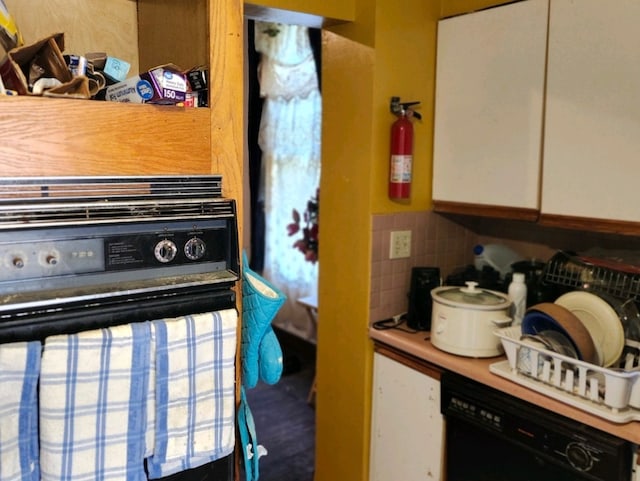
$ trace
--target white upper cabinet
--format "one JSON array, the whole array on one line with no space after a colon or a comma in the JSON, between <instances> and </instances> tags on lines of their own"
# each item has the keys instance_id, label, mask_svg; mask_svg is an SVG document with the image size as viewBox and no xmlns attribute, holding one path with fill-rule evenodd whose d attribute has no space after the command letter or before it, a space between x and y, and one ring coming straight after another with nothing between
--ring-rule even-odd
<instances>
[{"instance_id":1,"label":"white upper cabinet","mask_svg":"<svg viewBox=\"0 0 640 481\"><path fill-rule=\"evenodd\" d=\"M434 145L433 194L434 204L456 203L505 207L514 210L530 210L536 216L539 208L540 164L542 140L548 7L548 0L528 0L441 20L438 27Z\"/></svg>"},{"instance_id":2,"label":"white upper cabinet","mask_svg":"<svg viewBox=\"0 0 640 481\"><path fill-rule=\"evenodd\" d=\"M552 0L550 15L546 110L541 213L545 216L573 216L599 220L640 221L640 54L640 0L616 0L612 2L597 0Z\"/></svg>"}]
</instances>

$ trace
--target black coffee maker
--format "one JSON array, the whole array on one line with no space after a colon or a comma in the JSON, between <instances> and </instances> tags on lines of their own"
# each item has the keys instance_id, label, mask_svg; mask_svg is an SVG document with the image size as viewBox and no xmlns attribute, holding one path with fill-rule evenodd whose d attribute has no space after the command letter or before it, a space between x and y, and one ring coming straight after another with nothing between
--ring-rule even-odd
<instances>
[{"instance_id":1,"label":"black coffee maker","mask_svg":"<svg viewBox=\"0 0 640 481\"><path fill-rule=\"evenodd\" d=\"M436 267L412 267L410 290L409 295L409 305L407 315L407 326L413 329L428 331L431 329L432 301L431 294L431 290L441 285L440 270Z\"/></svg>"}]
</instances>

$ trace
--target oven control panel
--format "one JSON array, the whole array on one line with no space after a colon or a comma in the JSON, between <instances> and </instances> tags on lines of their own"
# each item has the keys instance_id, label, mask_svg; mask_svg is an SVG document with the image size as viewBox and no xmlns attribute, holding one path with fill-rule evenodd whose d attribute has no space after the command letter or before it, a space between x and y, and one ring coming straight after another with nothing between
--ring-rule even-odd
<instances>
[{"instance_id":1,"label":"oven control panel","mask_svg":"<svg viewBox=\"0 0 640 481\"><path fill-rule=\"evenodd\" d=\"M166 231L154 233L108 237L102 240L101 245L103 252L104 269L108 271L137 268L148 268L173 266L185 264L217 261L224 260L227 243L223 230L210 229L210 230Z\"/></svg>"},{"instance_id":2,"label":"oven control panel","mask_svg":"<svg viewBox=\"0 0 640 481\"><path fill-rule=\"evenodd\" d=\"M229 254L238 251L233 246L233 232L225 219L206 219L200 222L185 222L112 225L108 226L50 229L30 232L17 238L0 234L0 294L33 290L62 288L75 284L84 286L88 283L123 282L173 276L186 276L237 268Z\"/></svg>"},{"instance_id":3,"label":"oven control panel","mask_svg":"<svg viewBox=\"0 0 640 481\"><path fill-rule=\"evenodd\" d=\"M54 239L38 241L24 242L7 245L0 245L0 282L5 282L44 276L53 276L104 270L103 249L101 241L97 239L78 239L68 240Z\"/></svg>"}]
</instances>

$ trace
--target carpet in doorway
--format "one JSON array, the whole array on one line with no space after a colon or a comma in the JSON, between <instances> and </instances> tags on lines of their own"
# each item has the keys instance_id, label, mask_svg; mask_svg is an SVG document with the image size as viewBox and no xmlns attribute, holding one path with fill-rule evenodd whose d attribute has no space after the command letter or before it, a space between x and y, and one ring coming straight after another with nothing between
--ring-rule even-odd
<instances>
[{"instance_id":1,"label":"carpet in doorway","mask_svg":"<svg viewBox=\"0 0 640 481\"><path fill-rule=\"evenodd\" d=\"M276 385L268 385L260 381L255 388L246 391L247 399L254 418L258 443L266 448L268 454L260 458L259 473L259 481L313 481L315 453L315 408L306 401L313 379L315 368L312 362L293 356L285 356L284 374Z\"/></svg>"}]
</instances>

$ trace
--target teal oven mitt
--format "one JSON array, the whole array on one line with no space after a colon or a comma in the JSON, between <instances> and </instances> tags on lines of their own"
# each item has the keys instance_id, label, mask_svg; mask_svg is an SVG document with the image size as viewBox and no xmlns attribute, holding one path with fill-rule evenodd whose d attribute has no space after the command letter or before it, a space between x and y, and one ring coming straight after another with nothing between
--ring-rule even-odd
<instances>
[{"instance_id":1,"label":"teal oven mitt","mask_svg":"<svg viewBox=\"0 0 640 481\"><path fill-rule=\"evenodd\" d=\"M259 359L260 347L266 333L270 330L272 321L286 299L285 295L278 289L248 267L248 262L245 251L243 254L242 282L243 305L243 320L241 334L241 359L243 379L243 383L246 388L254 388L259 378ZM265 355L272 355L274 351L274 339L277 344L275 333L262 348ZM273 373L268 373L270 379Z\"/></svg>"},{"instance_id":2,"label":"teal oven mitt","mask_svg":"<svg viewBox=\"0 0 640 481\"><path fill-rule=\"evenodd\" d=\"M238 427L244 462L245 477L247 481L257 481L259 478L259 462L260 452L256 434L254 420L248 404L246 398L244 387L241 387L241 397L237 415L238 421Z\"/></svg>"},{"instance_id":3,"label":"teal oven mitt","mask_svg":"<svg viewBox=\"0 0 640 481\"><path fill-rule=\"evenodd\" d=\"M277 337L271 326L267 330L260 344L259 351L259 376L261 380L267 384L271 385L275 384L279 381L283 371L283 354Z\"/></svg>"}]
</instances>

